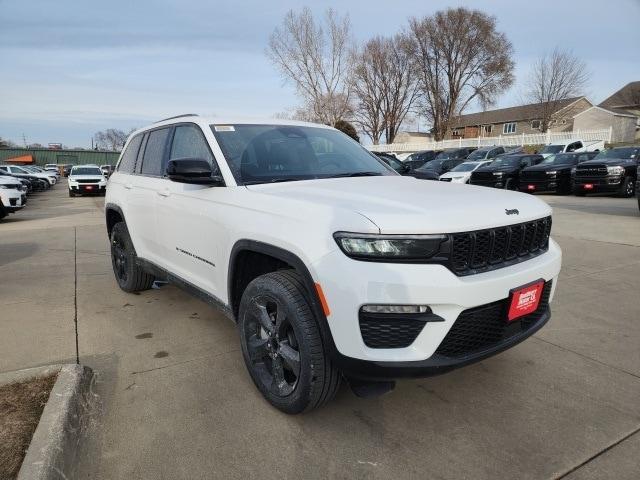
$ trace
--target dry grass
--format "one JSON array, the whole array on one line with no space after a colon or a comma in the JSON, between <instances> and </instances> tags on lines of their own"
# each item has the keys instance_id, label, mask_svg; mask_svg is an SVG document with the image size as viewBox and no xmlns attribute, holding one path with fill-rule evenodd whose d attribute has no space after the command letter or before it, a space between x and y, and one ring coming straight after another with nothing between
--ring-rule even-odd
<instances>
[{"instance_id":1,"label":"dry grass","mask_svg":"<svg viewBox=\"0 0 640 480\"><path fill-rule=\"evenodd\" d=\"M36 378L21 382L0 386L0 480L13 479L17 475L30 442L57 376L55 374L47 377Z\"/></svg>"}]
</instances>

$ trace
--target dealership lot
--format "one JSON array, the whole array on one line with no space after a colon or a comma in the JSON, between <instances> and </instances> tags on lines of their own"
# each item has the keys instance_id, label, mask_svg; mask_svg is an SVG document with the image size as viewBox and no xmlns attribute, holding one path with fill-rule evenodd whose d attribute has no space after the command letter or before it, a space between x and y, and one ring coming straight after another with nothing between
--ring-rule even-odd
<instances>
[{"instance_id":1,"label":"dealership lot","mask_svg":"<svg viewBox=\"0 0 640 480\"><path fill-rule=\"evenodd\" d=\"M77 340L80 360L98 374L95 392L100 396L101 413L84 446L78 478L250 478L274 474L302 478L570 478L636 478L639 470L640 432L640 301L637 296L640 267L640 216L635 199L600 197L542 197L554 207L553 235L564 250L564 262L550 323L528 341L496 357L440 377L399 382L395 392L379 398L359 400L344 386L333 403L310 414L292 417L281 414L263 400L246 373L233 324L213 309L170 285L131 296L118 289L112 274L102 212L103 197L68 198L64 182L46 195L35 196L20 216L11 216L0 225L0 305L0 372L39 365L75 361Z\"/></svg>"}]
</instances>

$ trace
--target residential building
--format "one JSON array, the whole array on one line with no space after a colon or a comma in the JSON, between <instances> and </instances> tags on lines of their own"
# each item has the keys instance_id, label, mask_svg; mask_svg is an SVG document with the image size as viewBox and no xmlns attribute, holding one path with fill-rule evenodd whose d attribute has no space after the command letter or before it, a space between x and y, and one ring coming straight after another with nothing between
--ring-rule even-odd
<instances>
[{"instance_id":1,"label":"residential building","mask_svg":"<svg viewBox=\"0 0 640 480\"><path fill-rule=\"evenodd\" d=\"M429 142L433 140L432 134L427 132L419 132L401 131L395 136L394 143L404 143L402 144L411 143L420 143Z\"/></svg>"},{"instance_id":2,"label":"residential building","mask_svg":"<svg viewBox=\"0 0 640 480\"><path fill-rule=\"evenodd\" d=\"M603 108L609 111L617 112L620 114L630 114L636 116L635 140L640 140L640 81L635 81L629 83L614 93L598 105ZM609 126L606 122L603 126ZM634 141L632 140L624 140L627 141ZM618 120L620 118L618 114Z\"/></svg>"},{"instance_id":3,"label":"residential building","mask_svg":"<svg viewBox=\"0 0 640 480\"><path fill-rule=\"evenodd\" d=\"M511 135L541 133L541 112L544 108L538 103L461 115L456 118L451 129L447 133L445 138L450 139L506 136ZM562 100L556 103L549 128L553 132L573 131L573 119L575 115L593 106L589 100L583 96Z\"/></svg>"},{"instance_id":4,"label":"residential building","mask_svg":"<svg viewBox=\"0 0 640 480\"><path fill-rule=\"evenodd\" d=\"M594 106L577 114L574 118L574 131L587 130L596 130L611 129L610 143L627 143L634 142L636 135L636 130L638 121L638 117L624 110L609 108L598 106Z\"/></svg>"}]
</instances>

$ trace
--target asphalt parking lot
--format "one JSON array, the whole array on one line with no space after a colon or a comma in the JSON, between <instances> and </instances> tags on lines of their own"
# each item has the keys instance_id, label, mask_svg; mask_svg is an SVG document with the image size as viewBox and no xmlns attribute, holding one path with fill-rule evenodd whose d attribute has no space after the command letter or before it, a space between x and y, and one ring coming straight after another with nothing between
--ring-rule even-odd
<instances>
[{"instance_id":1,"label":"asphalt parking lot","mask_svg":"<svg viewBox=\"0 0 640 480\"><path fill-rule=\"evenodd\" d=\"M604 197L542 197L554 207L553 235L563 248L564 259L550 323L529 340L496 357L440 377L399 382L395 392L379 398L359 400L344 386L333 403L318 411L298 416L287 416L270 407L254 387L244 368L234 326L214 309L169 285L133 296L118 290L112 273L102 213L103 197L68 198L64 180L51 191L31 197L27 208L0 223L0 372L52 363L75 362L77 340L80 361L97 372L96 390L101 400L99 423L83 446L77 478L334 478L541 479L637 479L640 471L640 219L636 200Z\"/></svg>"}]
</instances>

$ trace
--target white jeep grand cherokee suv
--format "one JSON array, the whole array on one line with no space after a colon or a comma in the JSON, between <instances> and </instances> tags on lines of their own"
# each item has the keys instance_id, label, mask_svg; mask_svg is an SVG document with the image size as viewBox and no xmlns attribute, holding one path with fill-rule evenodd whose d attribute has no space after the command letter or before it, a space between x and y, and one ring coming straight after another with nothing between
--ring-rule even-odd
<instances>
[{"instance_id":1,"label":"white jeep grand cherokee suv","mask_svg":"<svg viewBox=\"0 0 640 480\"><path fill-rule=\"evenodd\" d=\"M533 334L547 322L561 264L561 250L550 237L551 211L547 203L526 194L441 182L426 182L399 175L347 136L330 127L292 121L238 122L187 115L161 121L131 134L108 186L105 207L114 274L121 289L131 292L150 288L155 279L169 281L218 307L237 323L244 360L254 383L268 401L287 414L316 408L331 399L343 377L359 395L392 389L394 378L436 375L501 352Z\"/></svg>"}]
</instances>

